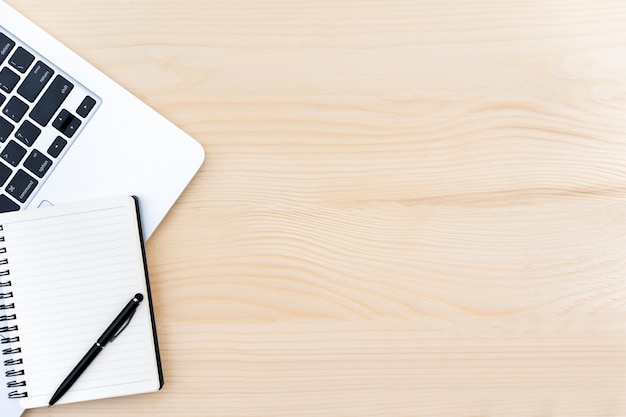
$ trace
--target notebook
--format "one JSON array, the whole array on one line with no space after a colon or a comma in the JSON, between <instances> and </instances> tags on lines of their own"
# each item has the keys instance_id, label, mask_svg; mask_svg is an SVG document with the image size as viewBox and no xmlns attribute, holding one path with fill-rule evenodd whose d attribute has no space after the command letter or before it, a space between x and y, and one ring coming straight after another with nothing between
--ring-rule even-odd
<instances>
[{"instance_id":1,"label":"notebook","mask_svg":"<svg viewBox=\"0 0 626 417\"><path fill-rule=\"evenodd\" d=\"M0 0L0 212L53 205L117 194L137 195L141 201L141 215L145 239L150 236L200 167L204 159L204 150L200 144L98 70L89 64L4 2Z\"/></svg>"},{"instance_id":2,"label":"notebook","mask_svg":"<svg viewBox=\"0 0 626 417\"><path fill-rule=\"evenodd\" d=\"M136 199L128 196L118 196L40 209L0 214L0 281L3 309L0 313L0 333L4 368L1 380L10 392L1 402L3 414L6 407L32 408L46 406L60 384L136 292L145 296L126 329L113 341L107 345L58 404L158 391L163 383L148 277Z\"/></svg>"}]
</instances>

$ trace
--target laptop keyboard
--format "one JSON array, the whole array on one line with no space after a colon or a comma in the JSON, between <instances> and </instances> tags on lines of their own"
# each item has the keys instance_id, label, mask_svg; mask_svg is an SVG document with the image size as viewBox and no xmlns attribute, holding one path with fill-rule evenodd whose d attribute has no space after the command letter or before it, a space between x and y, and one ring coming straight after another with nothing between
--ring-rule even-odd
<instances>
[{"instance_id":1,"label":"laptop keyboard","mask_svg":"<svg viewBox=\"0 0 626 417\"><path fill-rule=\"evenodd\" d=\"M47 179L97 110L101 100L80 84L0 26L0 212L13 211L18 210L27 205L34 193Z\"/></svg>"}]
</instances>

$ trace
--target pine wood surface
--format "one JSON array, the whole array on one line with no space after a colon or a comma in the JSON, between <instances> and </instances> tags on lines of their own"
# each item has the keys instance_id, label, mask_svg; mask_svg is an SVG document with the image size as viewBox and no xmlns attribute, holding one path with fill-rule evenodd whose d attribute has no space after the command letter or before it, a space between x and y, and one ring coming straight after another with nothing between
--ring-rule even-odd
<instances>
[{"instance_id":1,"label":"pine wood surface","mask_svg":"<svg viewBox=\"0 0 626 417\"><path fill-rule=\"evenodd\" d=\"M27 411L24 417L125 416L286 416L432 417L541 416L626 416L626 5L623 1L423 0L219 1L207 0L7 0L15 7L201 142L207 153L206 163L149 242L148 253L166 383L160 393Z\"/></svg>"}]
</instances>

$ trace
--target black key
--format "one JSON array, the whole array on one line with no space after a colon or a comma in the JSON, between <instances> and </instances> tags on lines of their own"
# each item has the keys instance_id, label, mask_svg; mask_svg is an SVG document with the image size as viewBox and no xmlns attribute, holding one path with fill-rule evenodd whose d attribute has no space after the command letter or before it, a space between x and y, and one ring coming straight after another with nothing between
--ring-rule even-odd
<instances>
[{"instance_id":1,"label":"black key","mask_svg":"<svg viewBox=\"0 0 626 417\"><path fill-rule=\"evenodd\" d=\"M32 119L42 126L46 126L73 88L73 84L61 76L57 75L31 112L30 115Z\"/></svg>"},{"instance_id":2,"label":"black key","mask_svg":"<svg viewBox=\"0 0 626 417\"><path fill-rule=\"evenodd\" d=\"M14 202L5 195L1 193L0 198L0 212L18 211L20 208L20 206Z\"/></svg>"},{"instance_id":3,"label":"black key","mask_svg":"<svg viewBox=\"0 0 626 417\"><path fill-rule=\"evenodd\" d=\"M15 137L27 146L31 146L39 136L41 134L41 130L31 122L29 120L25 120L16 133Z\"/></svg>"},{"instance_id":4,"label":"black key","mask_svg":"<svg viewBox=\"0 0 626 417\"><path fill-rule=\"evenodd\" d=\"M10 195L22 203L26 201L37 185L38 181L23 170L20 169L9 183L6 189L9 195Z\"/></svg>"},{"instance_id":5,"label":"black key","mask_svg":"<svg viewBox=\"0 0 626 417\"><path fill-rule=\"evenodd\" d=\"M66 145L67 144L67 140L59 136L53 141L53 142L47 151L49 155L55 158L58 157Z\"/></svg>"},{"instance_id":6,"label":"black key","mask_svg":"<svg viewBox=\"0 0 626 417\"><path fill-rule=\"evenodd\" d=\"M28 109L28 105L22 101L18 98L14 96L9 101L3 110L3 113L11 119L16 122L20 122L23 117Z\"/></svg>"},{"instance_id":7,"label":"black key","mask_svg":"<svg viewBox=\"0 0 626 417\"><path fill-rule=\"evenodd\" d=\"M82 122L81 120L74 116L66 110L64 108L55 119L53 123L53 126L70 138L72 137Z\"/></svg>"},{"instance_id":8,"label":"black key","mask_svg":"<svg viewBox=\"0 0 626 417\"><path fill-rule=\"evenodd\" d=\"M75 133L78 129L82 123L80 119L73 117L72 119L67 125L63 132L68 138L72 138Z\"/></svg>"},{"instance_id":9,"label":"black key","mask_svg":"<svg viewBox=\"0 0 626 417\"><path fill-rule=\"evenodd\" d=\"M0 157L6 161L13 166L17 166L26 154L26 149L25 149L17 143L15 141L11 140L0 153Z\"/></svg>"},{"instance_id":10,"label":"black key","mask_svg":"<svg viewBox=\"0 0 626 417\"><path fill-rule=\"evenodd\" d=\"M8 167L4 164L0 162L0 186L2 186L8 179L12 173L12 169Z\"/></svg>"},{"instance_id":11,"label":"black key","mask_svg":"<svg viewBox=\"0 0 626 417\"><path fill-rule=\"evenodd\" d=\"M91 111L95 105L96 104L96 100L89 96L86 96L79 106L77 110L77 114L82 117L85 118Z\"/></svg>"},{"instance_id":12,"label":"black key","mask_svg":"<svg viewBox=\"0 0 626 417\"><path fill-rule=\"evenodd\" d=\"M25 73L28 68L32 63L34 59L34 56L23 48L22 47L18 47L9 60L9 64L22 73Z\"/></svg>"},{"instance_id":13,"label":"black key","mask_svg":"<svg viewBox=\"0 0 626 417\"><path fill-rule=\"evenodd\" d=\"M9 94L16 86L20 79L19 75L14 72L7 67L4 67L0 72L0 89L1 89Z\"/></svg>"},{"instance_id":14,"label":"black key","mask_svg":"<svg viewBox=\"0 0 626 417\"><path fill-rule=\"evenodd\" d=\"M0 93L0 107L3 104L6 99L6 96L4 94Z\"/></svg>"},{"instance_id":15,"label":"black key","mask_svg":"<svg viewBox=\"0 0 626 417\"><path fill-rule=\"evenodd\" d=\"M1 116L0 118L0 142L4 143L9 137L12 132L14 128L14 125Z\"/></svg>"},{"instance_id":16,"label":"black key","mask_svg":"<svg viewBox=\"0 0 626 417\"><path fill-rule=\"evenodd\" d=\"M38 177L41 178L45 175L48 170L52 165L52 160L48 158L40 152L38 150L34 149L27 158L24 163L25 167Z\"/></svg>"},{"instance_id":17,"label":"black key","mask_svg":"<svg viewBox=\"0 0 626 417\"><path fill-rule=\"evenodd\" d=\"M27 100L32 103L41 92L45 86L47 84L54 74L53 70L45 64L40 61L38 61L30 72L26 77L18 89L18 93Z\"/></svg>"},{"instance_id":18,"label":"black key","mask_svg":"<svg viewBox=\"0 0 626 417\"><path fill-rule=\"evenodd\" d=\"M4 34L0 32L0 64L2 64L8 56L15 45L15 42L13 41Z\"/></svg>"}]
</instances>

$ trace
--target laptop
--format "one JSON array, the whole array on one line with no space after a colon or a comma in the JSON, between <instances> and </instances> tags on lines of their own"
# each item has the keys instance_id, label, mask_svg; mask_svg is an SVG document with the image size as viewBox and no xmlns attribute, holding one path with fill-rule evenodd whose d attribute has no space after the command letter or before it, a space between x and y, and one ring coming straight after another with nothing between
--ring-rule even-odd
<instances>
[{"instance_id":1,"label":"laptop","mask_svg":"<svg viewBox=\"0 0 626 417\"><path fill-rule=\"evenodd\" d=\"M89 64L4 2L0 0L0 212L52 205L115 194L135 195L139 198L144 239L148 239L204 161L204 151L201 145L112 80Z\"/></svg>"},{"instance_id":2,"label":"laptop","mask_svg":"<svg viewBox=\"0 0 626 417\"><path fill-rule=\"evenodd\" d=\"M203 163L204 151L200 144L42 30L4 2L0 0L0 212L28 209L117 194L136 195L139 199L144 239L148 239ZM8 393L16 388L6 387L5 378L0 378L0 417L17 417L23 413L16 401L8 399ZM6 325L0 310L0 333ZM11 384L19 384L19 377Z\"/></svg>"}]
</instances>

